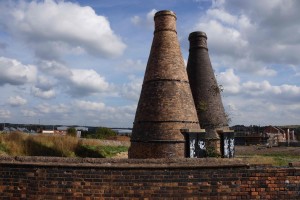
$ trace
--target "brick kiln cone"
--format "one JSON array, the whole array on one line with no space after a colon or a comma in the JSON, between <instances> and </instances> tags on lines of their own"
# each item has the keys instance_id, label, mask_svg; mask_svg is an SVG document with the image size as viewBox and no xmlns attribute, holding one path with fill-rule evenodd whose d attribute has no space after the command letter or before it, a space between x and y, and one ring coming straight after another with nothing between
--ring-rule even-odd
<instances>
[{"instance_id":1,"label":"brick kiln cone","mask_svg":"<svg viewBox=\"0 0 300 200\"><path fill-rule=\"evenodd\" d=\"M220 88L216 80L210 60L208 52L207 43L207 37L205 33L199 31L197 32L192 32L189 36L190 45L188 62L187 67L187 71L192 92L197 111L199 122L202 128L206 129L209 138L215 139L219 138L215 130L220 129L228 130L228 122L221 99Z\"/></svg>"},{"instance_id":2,"label":"brick kiln cone","mask_svg":"<svg viewBox=\"0 0 300 200\"><path fill-rule=\"evenodd\" d=\"M129 150L129 158L167 158L184 157L184 138L179 129L200 129L196 111L187 76L177 36L176 27L176 16L174 12L170 11L159 11L154 15L155 27L154 36L145 74L142 88L134 122L131 141L131 146Z\"/></svg>"}]
</instances>

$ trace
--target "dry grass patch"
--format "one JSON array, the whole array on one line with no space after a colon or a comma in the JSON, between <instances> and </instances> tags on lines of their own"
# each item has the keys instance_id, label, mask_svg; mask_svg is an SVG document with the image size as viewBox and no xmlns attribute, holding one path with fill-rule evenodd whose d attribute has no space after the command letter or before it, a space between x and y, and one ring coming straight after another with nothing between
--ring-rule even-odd
<instances>
[{"instance_id":1,"label":"dry grass patch","mask_svg":"<svg viewBox=\"0 0 300 200\"><path fill-rule=\"evenodd\" d=\"M128 151L128 146L124 145L117 141L115 143L111 142L110 143L106 142L96 139L87 139L89 140L68 136L60 136L37 134L39 135L30 135L19 132L15 132L7 134L0 134L0 155L23 156L46 156L69 157L97 157L101 158L106 157L111 157L120 152Z\"/></svg>"}]
</instances>

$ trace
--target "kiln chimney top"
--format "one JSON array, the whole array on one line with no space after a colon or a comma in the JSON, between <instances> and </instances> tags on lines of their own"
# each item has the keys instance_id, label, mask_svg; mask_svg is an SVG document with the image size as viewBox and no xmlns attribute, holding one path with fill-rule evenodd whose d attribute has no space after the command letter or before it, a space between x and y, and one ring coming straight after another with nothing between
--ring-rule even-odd
<instances>
[{"instance_id":1,"label":"kiln chimney top","mask_svg":"<svg viewBox=\"0 0 300 200\"><path fill-rule=\"evenodd\" d=\"M157 12L154 17L155 25L155 29L154 33L157 33L163 31L171 31L177 33L176 30L176 14L172 11L166 10L162 10Z\"/></svg>"},{"instance_id":2,"label":"kiln chimney top","mask_svg":"<svg viewBox=\"0 0 300 200\"><path fill-rule=\"evenodd\" d=\"M170 15L175 17L175 19L177 19L176 15L173 11L167 10L162 10L157 12L156 11L154 18L155 19L157 17L161 16Z\"/></svg>"},{"instance_id":3,"label":"kiln chimney top","mask_svg":"<svg viewBox=\"0 0 300 200\"><path fill-rule=\"evenodd\" d=\"M191 52L191 49L203 48L207 50L208 50L207 43L207 36L205 32L199 31L194 32L190 33L189 38L188 38L190 42L190 49L189 49Z\"/></svg>"},{"instance_id":4,"label":"kiln chimney top","mask_svg":"<svg viewBox=\"0 0 300 200\"><path fill-rule=\"evenodd\" d=\"M198 37L205 37L207 40L207 36L205 32L200 31L196 31L191 33L190 32L189 39L190 40L191 40Z\"/></svg>"}]
</instances>

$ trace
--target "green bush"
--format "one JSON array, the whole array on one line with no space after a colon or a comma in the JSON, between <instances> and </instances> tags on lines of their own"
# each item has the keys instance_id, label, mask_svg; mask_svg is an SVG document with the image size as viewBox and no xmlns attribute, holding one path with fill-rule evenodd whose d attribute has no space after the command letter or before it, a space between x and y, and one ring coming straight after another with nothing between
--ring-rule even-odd
<instances>
[{"instance_id":1,"label":"green bush","mask_svg":"<svg viewBox=\"0 0 300 200\"><path fill-rule=\"evenodd\" d=\"M96 133L90 136L90 138L99 139L106 139L117 135L117 133L111 129L109 128L103 127L99 127L96 129Z\"/></svg>"},{"instance_id":2,"label":"green bush","mask_svg":"<svg viewBox=\"0 0 300 200\"><path fill-rule=\"evenodd\" d=\"M73 127L71 127L67 129L67 134L68 136L77 137L77 130Z\"/></svg>"},{"instance_id":3,"label":"green bush","mask_svg":"<svg viewBox=\"0 0 300 200\"><path fill-rule=\"evenodd\" d=\"M75 154L79 157L90 157L103 158L107 158L112 157L121 152L125 152L128 151L128 147L124 146L101 146L83 145L78 145L78 146L75 151Z\"/></svg>"}]
</instances>

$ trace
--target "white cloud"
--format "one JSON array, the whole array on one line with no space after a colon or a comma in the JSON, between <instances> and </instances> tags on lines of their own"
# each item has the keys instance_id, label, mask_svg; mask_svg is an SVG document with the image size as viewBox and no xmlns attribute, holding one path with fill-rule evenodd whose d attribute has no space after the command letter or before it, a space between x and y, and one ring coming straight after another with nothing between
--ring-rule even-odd
<instances>
[{"instance_id":1,"label":"white cloud","mask_svg":"<svg viewBox=\"0 0 300 200\"><path fill-rule=\"evenodd\" d=\"M144 71L146 67L146 64L142 62L143 61L139 59L137 60L127 59L117 68L118 72L120 70L123 72L128 72L132 73L134 71Z\"/></svg>"},{"instance_id":2,"label":"white cloud","mask_svg":"<svg viewBox=\"0 0 300 200\"><path fill-rule=\"evenodd\" d=\"M58 114L64 114L68 113L70 108L66 105L61 103L59 104L52 105L47 103L42 103L44 104L40 104L35 107L40 113L47 114L55 113Z\"/></svg>"},{"instance_id":3,"label":"white cloud","mask_svg":"<svg viewBox=\"0 0 300 200\"><path fill-rule=\"evenodd\" d=\"M221 22L211 19L208 19L208 21L201 22L199 23L195 26L195 30L200 30L206 32L208 37L208 47L215 53L219 55L236 56L243 56L247 55L247 49L248 43L242 36L240 32L237 28L233 27L228 27L224 26Z\"/></svg>"},{"instance_id":4,"label":"white cloud","mask_svg":"<svg viewBox=\"0 0 300 200\"><path fill-rule=\"evenodd\" d=\"M40 62L40 67L42 71L49 76L52 76L55 80L50 79L44 76L39 76L38 82L33 91L36 96L43 96L47 97L46 93L53 98L55 94L53 87L55 86L59 87L64 91L66 91L73 96L84 96L99 93L105 92L109 90L110 86L108 82L106 82L105 78L92 69L73 69L68 67L64 64L56 61L44 61L46 60ZM44 93L40 95L40 93Z\"/></svg>"},{"instance_id":5,"label":"white cloud","mask_svg":"<svg viewBox=\"0 0 300 200\"><path fill-rule=\"evenodd\" d=\"M4 119L2 118L7 119L11 117L11 112L8 110L4 109L0 109L0 118Z\"/></svg>"},{"instance_id":6,"label":"white cloud","mask_svg":"<svg viewBox=\"0 0 300 200\"><path fill-rule=\"evenodd\" d=\"M217 76L219 84L221 84L223 86L224 90L224 92L234 94L238 93L240 90L240 78L236 75L235 74L233 69L228 69L224 72L222 72Z\"/></svg>"},{"instance_id":7,"label":"white cloud","mask_svg":"<svg viewBox=\"0 0 300 200\"><path fill-rule=\"evenodd\" d=\"M129 82L122 85L124 86L121 87L120 94L121 96L131 100L138 101L140 95L143 79L144 78L132 76L129 76Z\"/></svg>"},{"instance_id":8,"label":"white cloud","mask_svg":"<svg viewBox=\"0 0 300 200\"><path fill-rule=\"evenodd\" d=\"M23 116L28 117L32 117L37 116L37 113L34 111L33 110L23 109L22 111L21 109L21 114L22 112Z\"/></svg>"},{"instance_id":9,"label":"white cloud","mask_svg":"<svg viewBox=\"0 0 300 200\"><path fill-rule=\"evenodd\" d=\"M273 101L275 97L261 96L264 98L244 98L244 96L237 96L231 97L229 96L224 99L224 105L234 106L235 110L229 108L229 116L234 122L234 124L240 124L249 125L253 124L260 125L281 125L294 124L298 124L299 120L298 114L300 110L300 103L291 101L287 104L282 104L281 102Z\"/></svg>"},{"instance_id":10,"label":"white cloud","mask_svg":"<svg viewBox=\"0 0 300 200\"><path fill-rule=\"evenodd\" d=\"M18 38L28 42L36 51L37 55L44 58L52 54L55 58L56 50L58 53L67 52L64 50L69 49L74 52L81 52L85 50L91 54L93 54L104 57L109 57L118 56L122 54L126 46L121 40L113 31L107 18L96 14L92 8L88 6L83 7L77 4L71 2L47 0L45 1L32 1L30 2L22 1L15 4L2 3L1 8L2 6L0 17L2 25L4 23L8 30Z\"/></svg>"},{"instance_id":11,"label":"white cloud","mask_svg":"<svg viewBox=\"0 0 300 200\"><path fill-rule=\"evenodd\" d=\"M97 111L103 111L105 108L105 104L101 102L94 102L88 101L78 100L74 102L74 106L79 109L85 111L90 111L88 110Z\"/></svg>"},{"instance_id":12,"label":"white cloud","mask_svg":"<svg viewBox=\"0 0 300 200\"><path fill-rule=\"evenodd\" d=\"M74 95L77 96L85 95L107 91L110 85L106 82L104 77L100 76L96 71L92 70L76 69L72 69L72 76L68 77L69 79L70 92Z\"/></svg>"},{"instance_id":13,"label":"white cloud","mask_svg":"<svg viewBox=\"0 0 300 200\"><path fill-rule=\"evenodd\" d=\"M217 76L219 82L224 88L223 104L234 124L242 124L249 125L251 124L264 125L272 124L279 125L299 123L297 117L300 110L300 86L289 84L283 84L277 85L267 80L259 81L247 81L243 80L237 75L233 69L227 69L226 71L219 74Z\"/></svg>"},{"instance_id":14,"label":"white cloud","mask_svg":"<svg viewBox=\"0 0 300 200\"><path fill-rule=\"evenodd\" d=\"M136 107L136 105L114 106L108 106L104 103L99 101L99 102L90 101L86 100L76 100L72 102L72 113L69 114L72 116L73 120L77 120L81 123L90 123L99 125L99 124L111 127L125 127L129 125L127 124L132 124Z\"/></svg>"},{"instance_id":15,"label":"white cloud","mask_svg":"<svg viewBox=\"0 0 300 200\"><path fill-rule=\"evenodd\" d=\"M262 98L267 98L265 99L271 98L275 98L271 100L273 101L271 102L281 101L281 104L283 100L287 101L291 103L295 101L296 100L300 100L300 87L295 85L291 85L285 84L277 86L271 85L267 80L260 82L255 82L249 81L242 84L243 89L244 93L248 94L252 96L259 96Z\"/></svg>"},{"instance_id":16,"label":"white cloud","mask_svg":"<svg viewBox=\"0 0 300 200\"><path fill-rule=\"evenodd\" d=\"M11 85L22 85L28 83L33 82L36 80L37 70L35 66L31 65L25 65L18 61L17 60L4 57L0 57L0 72L1 70L0 77L0 85L10 84Z\"/></svg>"},{"instance_id":17,"label":"white cloud","mask_svg":"<svg viewBox=\"0 0 300 200\"><path fill-rule=\"evenodd\" d=\"M56 83L56 81L52 80L51 80L48 78L44 76L39 76L37 80L36 87L42 90L49 90L53 88L53 87Z\"/></svg>"},{"instance_id":18,"label":"white cloud","mask_svg":"<svg viewBox=\"0 0 300 200\"><path fill-rule=\"evenodd\" d=\"M262 99L266 99L275 98L270 100L270 101L274 102L279 101L287 101L287 100L291 103L296 101L296 99L300 100L300 87L296 85L283 84L281 85L272 85L268 80L264 80L260 82L248 81L242 82L239 76L235 74L234 69L228 69L224 72L222 72L217 75L218 82L223 86L225 94L235 94L241 96L245 95L249 97L250 95L254 99L258 98Z\"/></svg>"},{"instance_id":19,"label":"white cloud","mask_svg":"<svg viewBox=\"0 0 300 200\"><path fill-rule=\"evenodd\" d=\"M151 10L147 13L145 17L135 16L132 17L131 20L132 23L137 26L144 26L148 28L153 29L154 25L154 16L157 11L156 9L153 9Z\"/></svg>"},{"instance_id":20,"label":"white cloud","mask_svg":"<svg viewBox=\"0 0 300 200\"><path fill-rule=\"evenodd\" d=\"M258 75L262 77L269 76L276 76L277 72L273 67L274 64L296 65L297 67L300 63L300 58L297 52L300 52L300 40L295 33L299 33L298 19L300 18L300 14L297 9L300 5L299 1L289 0L285 5L284 1L263 1L255 0L247 2L242 2L235 0L227 1L212 1L212 7L207 10L205 14L200 17L194 28L206 32L208 36L208 46L215 63L221 66L225 62L227 67L233 68L239 72L249 73Z\"/></svg>"},{"instance_id":21,"label":"white cloud","mask_svg":"<svg viewBox=\"0 0 300 200\"><path fill-rule=\"evenodd\" d=\"M47 60L43 60L39 62L39 67L43 72L56 77L62 78L67 77L72 75L72 73L70 69L68 67L61 63L54 60L51 61Z\"/></svg>"},{"instance_id":22,"label":"white cloud","mask_svg":"<svg viewBox=\"0 0 300 200\"><path fill-rule=\"evenodd\" d=\"M131 18L131 22L135 25L139 25L141 22L141 18L138 16L134 16Z\"/></svg>"},{"instance_id":23,"label":"white cloud","mask_svg":"<svg viewBox=\"0 0 300 200\"><path fill-rule=\"evenodd\" d=\"M218 20L227 24L233 25L237 23L238 19L236 16L232 15L231 14L226 12L226 11L219 9L209 9L207 12L207 14L209 18L213 18Z\"/></svg>"},{"instance_id":24,"label":"white cloud","mask_svg":"<svg viewBox=\"0 0 300 200\"><path fill-rule=\"evenodd\" d=\"M147 13L146 18L148 23L152 23L153 25L153 21L155 14L157 11L156 9L153 9Z\"/></svg>"},{"instance_id":25,"label":"white cloud","mask_svg":"<svg viewBox=\"0 0 300 200\"><path fill-rule=\"evenodd\" d=\"M27 100L19 96L15 96L13 97L9 97L8 101L9 105L14 106L21 106L26 104L27 102Z\"/></svg>"},{"instance_id":26,"label":"white cloud","mask_svg":"<svg viewBox=\"0 0 300 200\"><path fill-rule=\"evenodd\" d=\"M41 89L36 87L32 87L31 90L31 92L34 96L45 99L50 99L55 97L56 95L56 93L54 89L44 90Z\"/></svg>"}]
</instances>

